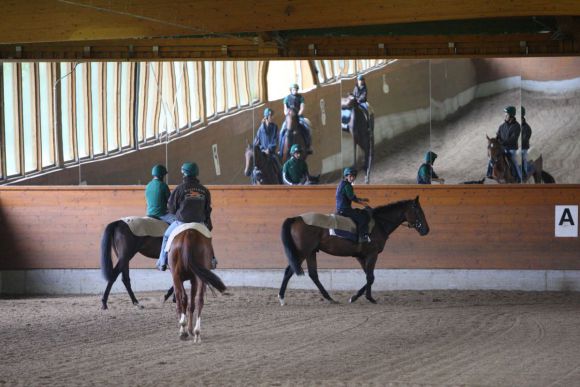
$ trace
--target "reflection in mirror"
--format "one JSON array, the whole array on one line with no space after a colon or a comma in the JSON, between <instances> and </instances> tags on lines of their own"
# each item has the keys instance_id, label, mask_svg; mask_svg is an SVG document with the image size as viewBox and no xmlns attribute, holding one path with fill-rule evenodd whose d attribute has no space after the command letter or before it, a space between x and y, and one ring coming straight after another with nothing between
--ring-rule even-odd
<instances>
[{"instance_id":1,"label":"reflection in mirror","mask_svg":"<svg viewBox=\"0 0 580 387\"><path fill-rule=\"evenodd\" d=\"M204 184L250 184L250 178L245 175L245 149L256 137L266 106L274 111L273 121L280 131L285 120L283 99L290 94L289 83L297 83L305 103L303 115L310 122L312 151L307 160L311 175L321 174L320 183L336 184L344 167L355 165L362 172L365 161L364 143L355 148L352 133L341 129L341 100L354 90L358 74L365 77L368 100L374 114L373 147L370 182L374 184L415 183L426 151L431 150L438 154L433 169L448 183L479 181L486 176L488 161L486 135L494 137L503 121L505 106L515 106L519 122L523 106L532 132L528 157L536 161L541 154L541 165L535 167L549 174L559 183L579 183L576 139L580 126L577 112L580 105L580 61L576 58L529 58L517 59L484 58L480 59L386 60L196 61L154 62L2 62L3 137L0 184L146 184L151 178L152 165L163 164L168 170L167 182L172 185L181 182L180 165L186 161L196 161L200 167L200 178ZM357 181L364 184L365 174L360 172ZM518 145L528 145L521 137Z\"/></svg>"},{"instance_id":2,"label":"reflection in mirror","mask_svg":"<svg viewBox=\"0 0 580 387\"><path fill-rule=\"evenodd\" d=\"M372 153L370 175L370 184L414 184L421 158L429 146L429 62L425 60L389 60L380 62L377 66L368 66L375 63L362 63L366 71L357 68L356 75L363 75L367 90L367 97L373 125L372 136L369 136L369 149ZM345 132L342 137L343 167L355 164L353 136ZM356 182L365 183L365 141L358 141L356 166L360 171ZM345 97L349 93L355 92L355 86L360 84L354 73L350 79L343 79L341 96Z\"/></svg>"},{"instance_id":3,"label":"reflection in mirror","mask_svg":"<svg viewBox=\"0 0 580 387\"><path fill-rule=\"evenodd\" d=\"M531 129L528 157L532 171L537 173L534 177L538 178L538 170L544 171L539 173L542 182L547 183L551 182L576 184L580 183L580 150L578 139L580 132L580 119L578 113L580 109L580 58L526 58L522 63L522 114L525 108L525 120Z\"/></svg>"},{"instance_id":4,"label":"reflection in mirror","mask_svg":"<svg viewBox=\"0 0 580 387\"><path fill-rule=\"evenodd\" d=\"M484 59L451 59L431 60L431 150L437 154L433 167L436 174L448 184L454 184L466 182L488 182L485 178L488 171L488 144L486 136L495 137L505 118L504 107L509 106L519 107L521 78L520 73L520 59L511 59L488 58Z\"/></svg>"}]
</instances>

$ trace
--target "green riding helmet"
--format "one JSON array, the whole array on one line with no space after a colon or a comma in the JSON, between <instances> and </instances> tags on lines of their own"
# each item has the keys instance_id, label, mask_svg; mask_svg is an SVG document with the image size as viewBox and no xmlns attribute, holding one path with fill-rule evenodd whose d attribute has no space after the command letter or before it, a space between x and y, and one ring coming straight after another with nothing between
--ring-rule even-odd
<instances>
[{"instance_id":1,"label":"green riding helmet","mask_svg":"<svg viewBox=\"0 0 580 387\"><path fill-rule=\"evenodd\" d=\"M435 152L429 151L425 153L425 161L432 164L438 156Z\"/></svg>"},{"instance_id":2,"label":"green riding helmet","mask_svg":"<svg viewBox=\"0 0 580 387\"><path fill-rule=\"evenodd\" d=\"M298 144L294 144L291 146L290 153L291 154L293 154L297 152L302 152L302 147Z\"/></svg>"},{"instance_id":3,"label":"green riding helmet","mask_svg":"<svg viewBox=\"0 0 580 387\"><path fill-rule=\"evenodd\" d=\"M356 176L357 174L357 170L354 168L346 167L348 168L344 168L343 173L343 177L345 177L349 175Z\"/></svg>"},{"instance_id":4,"label":"green riding helmet","mask_svg":"<svg viewBox=\"0 0 580 387\"><path fill-rule=\"evenodd\" d=\"M299 85L295 83L291 83L293 84L290 84L289 88L290 90L294 88L298 90L299 90Z\"/></svg>"},{"instance_id":5,"label":"green riding helmet","mask_svg":"<svg viewBox=\"0 0 580 387\"><path fill-rule=\"evenodd\" d=\"M365 78L363 75L358 75L357 79L359 80L363 80L364 82Z\"/></svg>"},{"instance_id":6,"label":"green riding helmet","mask_svg":"<svg viewBox=\"0 0 580 387\"><path fill-rule=\"evenodd\" d=\"M509 116L514 117L515 117L516 113L516 108L513 106L507 106L504 108L504 112L506 112Z\"/></svg>"},{"instance_id":7,"label":"green riding helmet","mask_svg":"<svg viewBox=\"0 0 580 387\"><path fill-rule=\"evenodd\" d=\"M525 107L523 106L521 106L521 116L524 117L526 113Z\"/></svg>"},{"instance_id":8,"label":"green riding helmet","mask_svg":"<svg viewBox=\"0 0 580 387\"><path fill-rule=\"evenodd\" d=\"M185 176L196 177L198 176L199 171L198 167L196 163L188 162L187 162L182 165L181 170L181 171Z\"/></svg>"},{"instance_id":9,"label":"green riding helmet","mask_svg":"<svg viewBox=\"0 0 580 387\"><path fill-rule=\"evenodd\" d=\"M156 164L152 169L152 173L151 171L152 176L159 177L157 178L162 178L167 174L167 170L166 167L160 164Z\"/></svg>"},{"instance_id":10,"label":"green riding helmet","mask_svg":"<svg viewBox=\"0 0 580 387\"><path fill-rule=\"evenodd\" d=\"M274 113L274 111L273 110L269 108L265 108L263 113L264 117L268 117L269 115Z\"/></svg>"}]
</instances>

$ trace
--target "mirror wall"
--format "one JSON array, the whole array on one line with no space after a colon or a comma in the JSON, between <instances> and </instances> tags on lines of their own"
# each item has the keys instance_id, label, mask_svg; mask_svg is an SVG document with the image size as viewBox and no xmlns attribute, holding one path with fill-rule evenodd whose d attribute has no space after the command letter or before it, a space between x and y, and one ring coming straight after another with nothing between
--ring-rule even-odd
<instances>
[{"instance_id":1,"label":"mirror wall","mask_svg":"<svg viewBox=\"0 0 580 387\"><path fill-rule=\"evenodd\" d=\"M317 60L313 61L116 63L2 64L3 124L4 138L1 183L34 184L147 184L153 164L167 165L169 185L181 182L180 167L185 160L199 163L201 180L206 184L250 184L250 175L260 161L255 152L245 152L254 143L266 108L273 110L272 122L280 132L284 123L284 99L290 92L290 84L297 83L304 100L304 114L311 128L312 152L307 159L310 175L320 175L320 183L334 184L340 180L342 168L355 166L360 170L357 183L365 183L366 152L372 153L369 179L371 184L415 184L427 150L436 153L433 169L446 185L480 181L486 176L488 165L487 136L494 137L505 118L504 107L515 106L517 123L522 123L522 106L531 131L527 156L537 170L544 171L558 183L580 184L580 147L577 140L580 130L580 58L506 58L406 60ZM343 121L341 105L355 87L358 75L364 76L374 124L372 142L357 140L348 129L349 120ZM50 165L58 163L59 152L65 168L50 171ZM35 163L47 168L46 173L34 173ZM517 147L527 144L520 131ZM24 170L27 177L20 181L13 179ZM53 129L62 125L62 135ZM59 106L52 108L54 100L61 101ZM515 156L521 165L521 153Z\"/></svg>"}]
</instances>

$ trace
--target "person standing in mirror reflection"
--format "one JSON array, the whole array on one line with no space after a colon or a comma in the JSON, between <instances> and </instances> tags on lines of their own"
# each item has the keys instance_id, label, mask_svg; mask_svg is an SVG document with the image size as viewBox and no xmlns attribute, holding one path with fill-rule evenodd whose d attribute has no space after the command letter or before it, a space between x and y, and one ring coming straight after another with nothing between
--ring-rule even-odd
<instances>
[{"instance_id":1,"label":"person standing in mirror reflection","mask_svg":"<svg viewBox=\"0 0 580 387\"><path fill-rule=\"evenodd\" d=\"M170 194L170 190L168 186L164 181L164 179L167 174L167 170L165 166L157 163L152 169L152 179L146 186L145 192L147 211L147 216L150 217L161 220L169 224L171 224L176 218L174 214L168 212L167 205Z\"/></svg>"},{"instance_id":2,"label":"person standing in mirror reflection","mask_svg":"<svg viewBox=\"0 0 580 387\"><path fill-rule=\"evenodd\" d=\"M437 175L433 168L434 161L438 156L435 152L429 151L425 153L424 159L424 163L419 167L417 175L417 184L431 184L433 180L443 184L445 180Z\"/></svg>"},{"instance_id":3,"label":"person standing in mirror reflection","mask_svg":"<svg viewBox=\"0 0 580 387\"><path fill-rule=\"evenodd\" d=\"M273 121L274 110L266 107L263 114L264 115L263 119L257 131L254 141L254 145L259 147L262 152L272 160L277 170L277 174L279 175L281 170L281 165L276 153L278 137L278 126Z\"/></svg>"},{"instance_id":4,"label":"person standing in mirror reflection","mask_svg":"<svg viewBox=\"0 0 580 387\"><path fill-rule=\"evenodd\" d=\"M517 122L516 115L516 108L513 106L506 106L504 109L505 114L504 118L504 122L500 125L496 134L498 141L504 148L504 152L509 155L511 162L511 171L512 175L517 182L521 182L521 169L517 167L518 165L517 158L518 142L521 130L520 124ZM491 177L492 172L491 159L489 162L487 177Z\"/></svg>"},{"instance_id":5,"label":"person standing in mirror reflection","mask_svg":"<svg viewBox=\"0 0 580 387\"><path fill-rule=\"evenodd\" d=\"M525 118L526 111L524 106L521 106L521 129L522 141L521 145L522 147L521 151L522 161L522 171L521 173L522 181L526 181L528 176L534 171L530 171L530 166L528 162L527 156L530 145L529 144L532 133L532 130L530 126L527 122Z\"/></svg>"}]
</instances>

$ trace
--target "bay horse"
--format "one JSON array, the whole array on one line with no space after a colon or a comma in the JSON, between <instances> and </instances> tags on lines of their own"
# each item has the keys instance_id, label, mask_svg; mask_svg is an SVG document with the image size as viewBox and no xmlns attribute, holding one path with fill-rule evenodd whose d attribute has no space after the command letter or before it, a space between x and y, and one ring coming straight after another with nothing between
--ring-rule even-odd
<instances>
[{"instance_id":1,"label":"bay horse","mask_svg":"<svg viewBox=\"0 0 580 387\"><path fill-rule=\"evenodd\" d=\"M509 160L509 156L504 153L504 148L496 137L491 138L486 135L488 143L487 147L488 155L492 168L492 178L499 183L517 183L517 178L512 173L510 166L511 160ZM538 184L543 183L555 183L555 180L551 174L543 170L543 159L541 155L534 160L529 160L528 162L531 166L531 172L523 182L526 183L529 178L533 176L534 183Z\"/></svg>"},{"instance_id":2,"label":"bay horse","mask_svg":"<svg viewBox=\"0 0 580 387\"><path fill-rule=\"evenodd\" d=\"M281 238L289 264L286 268L278 296L281 305L285 305L285 293L288 282L293 274L304 275L301 264L306 259L309 276L327 301L335 303L319 280L317 271L316 252L322 251L335 256L351 256L356 258L366 275L366 284L354 295L350 298L349 302L355 302L364 292L368 302L377 303L371 293L371 288L374 281L374 270L378 255L382 251L389 236L397 227L406 222L409 228L413 228L422 236L429 234L429 228L417 195L415 199L401 201L374 208L371 215L376 224L370 235L371 243L359 244L346 239L330 235L328 229L305 224L301 217L287 218L282 224Z\"/></svg>"},{"instance_id":3,"label":"bay horse","mask_svg":"<svg viewBox=\"0 0 580 387\"><path fill-rule=\"evenodd\" d=\"M365 183L369 185L374 148L374 115L370 112L370 108L369 106L368 121L362 107L357 102L353 95L342 99L341 106L344 109L349 109L351 112L350 119L348 125L348 130L353 139L353 152L354 166L356 169L357 157L357 145L361 148L364 153L364 162L363 169L365 172Z\"/></svg>"},{"instance_id":4,"label":"bay horse","mask_svg":"<svg viewBox=\"0 0 580 387\"><path fill-rule=\"evenodd\" d=\"M277 155L270 156L261 151L258 145L253 146L248 143L245 152L245 165L244 174L251 177L251 185L281 184L281 171L275 160L271 159Z\"/></svg>"},{"instance_id":5,"label":"bay horse","mask_svg":"<svg viewBox=\"0 0 580 387\"><path fill-rule=\"evenodd\" d=\"M280 145L281 161L282 165L289 159L291 155L289 153L291 147L295 144L299 144L304 151L303 157L306 161L308 154L306 151L306 142L303 135L302 130L308 130L307 128L302 129L299 120L297 112L293 109L289 109L287 114L285 118L285 123L286 133L284 142Z\"/></svg>"},{"instance_id":6,"label":"bay horse","mask_svg":"<svg viewBox=\"0 0 580 387\"><path fill-rule=\"evenodd\" d=\"M123 220L118 220L108 224L105 228L101 241L101 254L100 261L102 274L107 281L107 285L101 300L102 304L101 308L105 310L109 309L107 304L110 291L120 273L122 276L122 280L134 306L141 307L131 287L129 272L129 262L138 252L146 257L156 259L159 257L162 243L162 237L142 236L137 236L132 233L128 225ZM117 263L113 268L111 250L114 249L118 259ZM169 298L173 292L173 288L170 288L165 296L165 301Z\"/></svg>"},{"instance_id":7,"label":"bay horse","mask_svg":"<svg viewBox=\"0 0 580 387\"><path fill-rule=\"evenodd\" d=\"M187 229L176 236L172 241L169 255L169 259L175 292L177 312L180 330L179 334L181 339L187 339L189 333L193 338L194 342L201 342L200 330L201 322L201 313L204 303L204 296L207 284L222 293L227 289L221 279L210 270L213 251L211 240L195 229ZM190 297L190 303L183 284L187 280L191 282ZM194 329L193 324L194 317L196 322ZM187 323L187 332L185 328Z\"/></svg>"}]
</instances>

